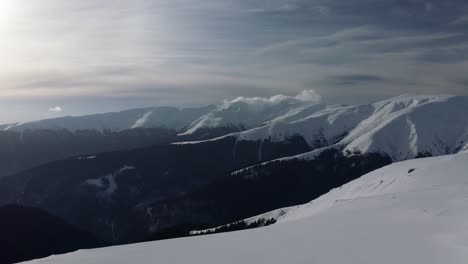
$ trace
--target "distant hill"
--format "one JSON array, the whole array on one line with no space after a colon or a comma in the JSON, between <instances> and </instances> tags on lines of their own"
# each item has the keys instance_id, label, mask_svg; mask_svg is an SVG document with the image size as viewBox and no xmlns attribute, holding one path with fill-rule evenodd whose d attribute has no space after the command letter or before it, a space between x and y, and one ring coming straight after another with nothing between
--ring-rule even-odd
<instances>
[{"instance_id":1,"label":"distant hill","mask_svg":"<svg viewBox=\"0 0 468 264\"><path fill-rule=\"evenodd\" d=\"M14 205L0 206L0 264L6 264L46 257L55 254L61 254L82 249L101 247L107 245L103 241L94 235L76 228L59 218L39 209Z\"/></svg>"}]
</instances>

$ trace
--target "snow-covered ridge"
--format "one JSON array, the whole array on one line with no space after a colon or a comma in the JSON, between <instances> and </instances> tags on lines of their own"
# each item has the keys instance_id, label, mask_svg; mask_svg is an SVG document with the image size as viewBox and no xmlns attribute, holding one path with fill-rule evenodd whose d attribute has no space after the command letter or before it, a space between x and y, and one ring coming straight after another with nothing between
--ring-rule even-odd
<instances>
[{"instance_id":1,"label":"snow-covered ridge","mask_svg":"<svg viewBox=\"0 0 468 264\"><path fill-rule=\"evenodd\" d=\"M375 171L332 191L305 205L277 210L264 216L266 218L278 218L278 223L264 228L228 233L90 250L85 250L28 263L123 263L146 263L150 262L167 263L224 263L228 264L241 263L379 263L383 264L404 263L420 263L437 264L441 263L462 264L468 259L468 179L466 172L468 168L468 154L453 155L413 160L393 164Z\"/></svg>"},{"instance_id":2,"label":"snow-covered ridge","mask_svg":"<svg viewBox=\"0 0 468 264\"><path fill-rule=\"evenodd\" d=\"M468 150L468 119L464 117L468 107L468 97L459 96L405 95L371 104L357 106L337 105L327 106L319 102L321 98L312 91L306 91L296 96L279 95L268 98L248 98L240 97L234 100L224 102L219 108L215 106L191 109L181 109L166 107L135 109L116 113L101 114L81 117L67 117L3 126L5 130L22 131L29 129L67 129L72 131L93 129L101 131L106 130L117 131L141 127L165 127L179 131L184 135L189 135L205 128L236 127L248 130L223 136L235 137L239 140L258 141L266 140L283 141L292 136L301 135L312 148L333 147L342 149L346 152L378 152L387 154L395 161L410 159L422 154L435 156L455 153ZM316 152L302 154L299 158L313 157ZM184 142L193 144L198 142Z\"/></svg>"},{"instance_id":3,"label":"snow-covered ridge","mask_svg":"<svg viewBox=\"0 0 468 264\"><path fill-rule=\"evenodd\" d=\"M83 130L114 131L120 131L125 129L163 127L180 131L182 135L191 135L202 129L209 128L231 127L242 128L254 128L273 121L286 120L296 115L295 119L304 114L325 107L319 104L322 98L312 90L302 92L295 96L277 95L268 98L256 97L249 98L245 97L239 97L230 101L225 101L219 106L210 105L205 107L181 109L174 107L155 107L134 109L118 112L72 117L68 116L59 118L47 119L23 123L17 123L6 125L0 125L0 130L22 131L43 129L54 130L65 129L71 131Z\"/></svg>"},{"instance_id":4,"label":"snow-covered ridge","mask_svg":"<svg viewBox=\"0 0 468 264\"><path fill-rule=\"evenodd\" d=\"M231 101L226 101L214 111L202 117L190 125L181 135L189 135L194 133L203 128L208 128L228 126L235 126L249 129L278 120L284 120L308 111L314 112L325 107L320 104L321 97L312 90L300 92L297 96L276 95L269 98L254 97L252 98L239 97Z\"/></svg>"},{"instance_id":5,"label":"snow-covered ridge","mask_svg":"<svg viewBox=\"0 0 468 264\"><path fill-rule=\"evenodd\" d=\"M360 106L338 107L331 107L313 114L305 118L285 124L277 123L264 127L241 133L239 138L245 140L254 140L270 138L280 140L293 134L301 134L311 145L317 140L332 143L341 136L346 135L338 144L353 152L357 150L363 152L380 152L389 154L395 160L401 160L414 157L423 152L429 152L435 155L454 153L458 148L462 148L468 141L468 121L465 117L463 109L468 109L468 97L432 96L402 96L373 104Z\"/></svg>"},{"instance_id":6,"label":"snow-covered ridge","mask_svg":"<svg viewBox=\"0 0 468 264\"><path fill-rule=\"evenodd\" d=\"M468 162L468 153L458 154L436 157L409 160L395 163L367 174L341 187L332 190L328 193L306 204L279 209L244 220L249 223L257 221L260 219L274 219L279 223L311 217L315 214L325 211L336 206L342 206L347 203L360 199L391 195L396 195L420 191L441 189L456 185L468 186L468 176L463 172L468 165L463 163Z\"/></svg>"},{"instance_id":7,"label":"snow-covered ridge","mask_svg":"<svg viewBox=\"0 0 468 264\"><path fill-rule=\"evenodd\" d=\"M235 137L239 140L265 140L282 141L291 136L296 135L302 135L312 147L328 147L342 148L346 152L376 152L388 154L395 161L410 159L422 154L441 155L456 153L468 149L468 120L465 115L468 108L468 97L456 96L414 96L406 95L371 104L358 106L331 106L321 109L316 105L301 109L295 109L294 115L284 119L278 118L267 123L266 125L230 135ZM317 151L298 156L296 158L304 158L313 157ZM307 114L301 112L307 110Z\"/></svg>"},{"instance_id":8,"label":"snow-covered ridge","mask_svg":"<svg viewBox=\"0 0 468 264\"><path fill-rule=\"evenodd\" d=\"M206 106L208 107L181 109L174 107L157 107L133 109L119 112L108 113L91 115L74 117L69 116L51 119L47 119L30 122L14 124L6 126L3 126L3 130L18 131L46 129L52 130L65 129L70 131L85 130L92 130L105 131L103 130L118 131L136 128L151 128L164 127L178 131L197 119L201 116L213 110L215 106Z\"/></svg>"}]
</instances>

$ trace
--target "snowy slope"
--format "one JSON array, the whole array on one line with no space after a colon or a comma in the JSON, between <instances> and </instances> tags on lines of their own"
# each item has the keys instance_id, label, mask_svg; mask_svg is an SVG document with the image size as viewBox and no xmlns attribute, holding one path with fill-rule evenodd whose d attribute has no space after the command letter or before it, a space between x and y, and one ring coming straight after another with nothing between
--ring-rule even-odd
<instances>
[{"instance_id":1,"label":"snowy slope","mask_svg":"<svg viewBox=\"0 0 468 264\"><path fill-rule=\"evenodd\" d=\"M468 109L468 97L454 96L411 96L407 95L394 98L373 104L357 106L330 106L318 111L313 111L308 115L297 113L293 116L301 116L301 118L276 119L264 126L255 128L232 135L241 140L266 140L281 141L293 135L302 135L312 147L339 147L349 151L374 152L386 153L394 160L398 161L413 158L422 153L429 153L433 155L440 155L456 153L464 149L468 149L468 119L465 114ZM315 154L311 153L300 157L309 157Z\"/></svg>"},{"instance_id":2,"label":"snowy slope","mask_svg":"<svg viewBox=\"0 0 468 264\"><path fill-rule=\"evenodd\" d=\"M149 262L182 264L187 263L310 263L378 263L382 264L407 263L449 263L453 264L466 263L468 257L468 177L465 173L468 169L468 153L449 156L412 160L394 164L371 173L339 188L306 205L285 209L277 224L259 229L213 235L75 252L67 255L57 256L28 263L149 263Z\"/></svg>"},{"instance_id":3,"label":"snowy slope","mask_svg":"<svg viewBox=\"0 0 468 264\"><path fill-rule=\"evenodd\" d=\"M339 188L333 190L319 198L307 204L279 209L260 215L245 220L249 223L261 219L274 219L281 223L304 218L312 216L325 210L364 198L384 196L393 194L406 193L427 190L429 191L447 187L452 187L458 185L468 185L468 177L464 171L468 168L468 164L462 164L468 161L468 153L457 154L428 158L410 160L396 163L367 174Z\"/></svg>"},{"instance_id":4,"label":"snowy slope","mask_svg":"<svg viewBox=\"0 0 468 264\"><path fill-rule=\"evenodd\" d=\"M239 97L231 101L225 101L222 105L187 109L180 109L173 107L161 107L133 109L119 112L73 117L64 117L7 125L0 125L0 130L7 130L18 131L44 129L66 129L71 131L82 130L108 130L115 131L143 127L149 128L154 127L165 127L177 130L182 130L181 135L193 135L201 129L210 128L235 127L240 128L255 128L271 122L284 122L304 117L324 108L323 104L319 104L321 98L312 90L302 92L295 96L276 95L268 98L256 97L251 98L245 97Z\"/></svg>"},{"instance_id":5,"label":"snowy slope","mask_svg":"<svg viewBox=\"0 0 468 264\"><path fill-rule=\"evenodd\" d=\"M6 130L18 131L42 129L49 129L53 130L60 129L66 129L71 131L84 130L95 130L102 131L104 130L119 131L126 129L145 127L143 128L166 127L170 129L179 130L196 120L205 114L213 110L214 106L189 109L180 109L173 107L160 107L133 109L120 112L107 113L75 117L65 117L35 121L11 125L3 128Z\"/></svg>"},{"instance_id":6,"label":"snowy slope","mask_svg":"<svg viewBox=\"0 0 468 264\"><path fill-rule=\"evenodd\" d=\"M296 118L296 119L307 113L313 113L325 107L319 103L321 99L314 91L304 91L295 97L282 95L278 95L267 98L256 97L250 98L240 97L230 101L226 101L214 111L202 117L198 120L192 123L181 135L189 135L194 133L203 128L208 128L228 126L232 126L249 129L257 127L270 122L285 121Z\"/></svg>"},{"instance_id":7,"label":"snowy slope","mask_svg":"<svg viewBox=\"0 0 468 264\"><path fill-rule=\"evenodd\" d=\"M468 119L465 114L468 109L468 97L438 97L428 98L418 97L416 98L403 98L393 101L385 101L375 105L377 109L376 113L360 124L343 141L351 151L358 150L364 152L380 152L389 153L393 159L400 160L415 157L418 153L428 152L434 155L440 155L456 153L468 145Z\"/></svg>"},{"instance_id":8,"label":"snowy slope","mask_svg":"<svg viewBox=\"0 0 468 264\"><path fill-rule=\"evenodd\" d=\"M102 131L106 129L114 131L142 127L166 127L183 132L179 135L190 135L204 128L235 127L248 129L245 131L228 135L236 137L240 140L265 140L282 141L292 136L301 134L312 148L333 147L342 148L346 151L376 152L385 153L396 161L414 158L420 154L442 155L456 153L468 149L468 119L464 116L468 109L468 97L456 96L416 96L406 95L371 104L356 106L335 105L329 106L319 103L320 98L311 91L306 91L294 97L279 95L268 98L248 98L240 97L232 101L227 101L219 107L212 106L193 109L180 109L169 107L135 109L114 113L101 114L79 117L67 117L51 119L0 127L5 130L22 131L29 129L67 129L72 131L90 129ZM316 155L312 152L301 156L306 158Z\"/></svg>"},{"instance_id":9,"label":"snowy slope","mask_svg":"<svg viewBox=\"0 0 468 264\"><path fill-rule=\"evenodd\" d=\"M180 109L169 107L135 109L114 113L101 114L79 117L67 117L51 119L0 127L7 130L22 131L29 129L67 129L72 131L90 129L102 131L106 129L114 131L142 127L166 127L183 132L179 135L191 135L204 128L234 127L248 129L245 131L228 135L236 137L240 140L265 140L282 141L292 136L301 134L312 148L333 147L342 148L346 151L377 152L388 154L395 161L414 158L420 154L442 155L456 153L468 149L468 119L464 116L468 109L468 97L454 96L416 96L406 95L371 104L356 106L335 105L330 107L320 103L320 98L312 91L306 91L296 96L279 95L268 98L248 98L240 97L232 101L227 101L219 107L212 106L194 109ZM314 156L315 151L299 156L303 158Z\"/></svg>"},{"instance_id":10,"label":"snowy slope","mask_svg":"<svg viewBox=\"0 0 468 264\"><path fill-rule=\"evenodd\" d=\"M5 125L0 125L0 130L5 130L5 129L14 125L16 124L3 124Z\"/></svg>"}]
</instances>

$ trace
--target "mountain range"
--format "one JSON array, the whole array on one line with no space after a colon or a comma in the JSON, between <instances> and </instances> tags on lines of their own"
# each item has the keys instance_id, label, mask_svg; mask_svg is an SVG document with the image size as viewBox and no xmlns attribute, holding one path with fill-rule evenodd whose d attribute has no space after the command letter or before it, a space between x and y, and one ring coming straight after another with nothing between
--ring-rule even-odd
<instances>
[{"instance_id":1,"label":"mountain range","mask_svg":"<svg viewBox=\"0 0 468 264\"><path fill-rule=\"evenodd\" d=\"M281 142L295 136L301 136L313 150L325 147L342 148L346 151L374 152L385 153L395 161L408 159L420 156L449 154L468 149L468 125L463 113L468 106L468 97L456 96L414 96L406 95L371 104L355 106L338 105L326 106L308 92L304 92L294 97L279 95L268 98L246 98L240 97L217 106L181 109L173 107L159 107L135 109L120 112L77 117L66 117L0 126L0 161L7 165L0 169L0 177L13 174L32 167L72 156L145 147L155 145L188 141L192 143L197 140L216 140L220 137L233 137L240 141L264 141ZM47 155L35 155L45 148L49 149ZM317 152L303 153L303 157L312 156ZM263 151L259 148L258 153L261 161ZM444 129L456 125L450 129Z\"/></svg>"},{"instance_id":2,"label":"mountain range","mask_svg":"<svg viewBox=\"0 0 468 264\"><path fill-rule=\"evenodd\" d=\"M421 155L440 155L454 153L468 149L468 122L463 113L468 107L468 97L454 96L410 96L406 95L368 105L352 106L335 105L326 107L321 105L315 105L304 108L297 108L268 122L262 126L237 133L224 136L225 137L234 137L242 141L258 141L268 140L280 142L291 136L298 135L304 138L308 145L317 148L326 147L341 148L345 151L374 152L385 153L396 161L414 158ZM303 153L302 157L313 155L317 152Z\"/></svg>"},{"instance_id":3,"label":"mountain range","mask_svg":"<svg viewBox=\"0 0 468 264\"><path fill-rule=\"evenodd\" d=\"M306 91L296 96L279 95L268 98L239 98L214 106L186 109L171 107L153 107L80 117L68 117L0 126L0 160L4 165L0 172L0 205L12 204L38 208L65 220L73 226L96 235L108 244L115 245L190 235L193 230L229 231L272 224L282 226L283 222L307 211L309 201L322 201L329 191L351 182L357 184L371 176L360 177L392 163L426 157L459 154L449 159L460 160L468 150L468 119L464 116L468 106L468 97L443 95L405 95L374 103L356 106L344 105L327 105L311 92ZM360 184L357 199L364 191L362 185L374 186L374 182ZM420 159L412 161L416 168ZM221 225L220 230L208 229ZM354 199L340 197L334 200ZM225 224L236 222L229 228ZM434 157L433 161L445 161Z\"/></svg>"}]
</instances>

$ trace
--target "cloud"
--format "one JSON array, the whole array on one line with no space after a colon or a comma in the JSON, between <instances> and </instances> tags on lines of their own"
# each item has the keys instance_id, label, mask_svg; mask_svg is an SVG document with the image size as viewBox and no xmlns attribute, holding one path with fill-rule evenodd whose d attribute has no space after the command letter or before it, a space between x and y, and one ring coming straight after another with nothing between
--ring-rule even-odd
<instances>
[{"instance_id":1,"label":"cloud","mask_svg":"<svg viewBox=\"0 0 468 264\"><path fill-rule=\"evenodd\" d=\"M258 97L270 99L271 95L282 93L292 95L312 87L327 100L338 97L336 102L353 103L365 102L409 92L430 93L445 93L449 88L451 93L468 94L468 89L456 81L465 78L468 64L468 34L463 26L468 23L466 0L451 0L443 1L421 0L402 1L396 0L207 0L177 0L93 1L89 0L75 1L45 0L35 3L24 0L14 0L21 5L27 6L18 17L0 26L1 57L0 100L40 100L44 103L37 109L46 109L57 102L66 102L68 114L80 114L69 102L99 100L94 109L117 102L133 101L129 107L151 104L201 104L218 102L225 98Z\"/></svg>"},{"instance_id":2,"label":"cloud","mask_svg":"<svg viewBox=\"0 0 468 264\"><path fill-rule=\"evenodd\" d=\"M54 106L56 107L49 108L48 111L53 112L61 112L64 110L59 106Z\"/></svg>"},{"instance_id":3,"label":"cloud","mask_svg":"<svg viewBox=\"0 0 468 264\"><path fill-rule=\"evenodd\" d=\"M321 47L328 47L331 45L335 45L357 40L368 39L376 38L382 35L382 32L379 32L375 27L371 26L358 26L360 27L347 28L330 33L315 36L298 38L298 39L289 40L282 42L272 43L256 50L254 54L261 55L273 55L271 53L288 51L306 48Z\"/></svg>"},{"instance_id":4,"label":"cloud","mask_svg":"<svg viewBox=\"0 0 468 264\"><path fill-rule=\"evenodd\" d=\"M269 97L238 97L233 100L225 100L221 108L226 109L230 108L238 104L244 104L252 107L259 108L269 108L276 107L282 105L287 105L294 104L298 105L307 104L317 104L321 102L322 98L316 91L312 90L305 90L294 96L289 96L281 94L276 95Z\"/></svg>"},{"instance_id":5,"label":"cloud","mask_svg":"<svg viewBox=\"0 0 468 264\"><path fill-rule=\"evenodd\" d=\"M434 5L430 2L426 2L424 5L424 7L427 13L428 12L432 12L434 8Z\"/></svg>"},{"instance_id":6,"label":"cloud","mask_svg":"<svg viewBox=\"0 0 468 264\"><path fill-rule=\"evenodd\" d=\"M297 100L305 102L318 103L319 103L322 101L322 97L314 90L304 90L295 97Z\"/></svg>"},{"instance_id":7,"label":"cloud","mask_svg":"<svg viewBox=\"0 0 468 264\"><path fill-rule=\"evenodd\" d=\"M276 14L283 13L288 13L295 12L299 11L301 7L298 5L294 3L284 3L280 5L265 6L246 10L247 13L260 14L273 14L278 13Z\"/></svg>"},{"instance_id":8,"label":"cloud","mask_svg":"<svg viewBox=\"0 0 468 264\"><path fill-rule=\"evenodd\" d=\"M330 78L331 82L336 84L339 85L346 85L359 84L373 82L381 82L385 80L383 77L374 75L358 74L350 74L348 75L339 75L333 76Z\"/></svg>"},{"instance_id":9,"label":"cloud","mask_svg":"<svg viewBox=\"0 0 468 264\"><path fill-rule=\"evenodd\" d=\"M468 24L468 15L463 16L459 17L453 21L448 24L450 25L455 26Z\"/></svg>"},{"instance_id":10,"label":"cloud","mask_svg":"<svg viewBox=\"0 0 468 264\"><path fill-rule=\"evenodd\" d=\"M334 32L318 36L308 37L271 44L254 51L257 56L275 57L277 55L285 55L281 59L290 58L297 59L302 58L311 62L320 58L325 58L318 63L323 63L336 61L342 63L348 59L358 62L360 57L355 54L375 54L396 53L410 51L417 49L427 48L446 47L462 43L466 43L466 38L464 38L464 33L459 32L437 33L417 33L396 32L377 28L369 25L352 28L347 28ZM344 51L346 54L337 53L337 51Z\"/></svg>"}]
</instances>

